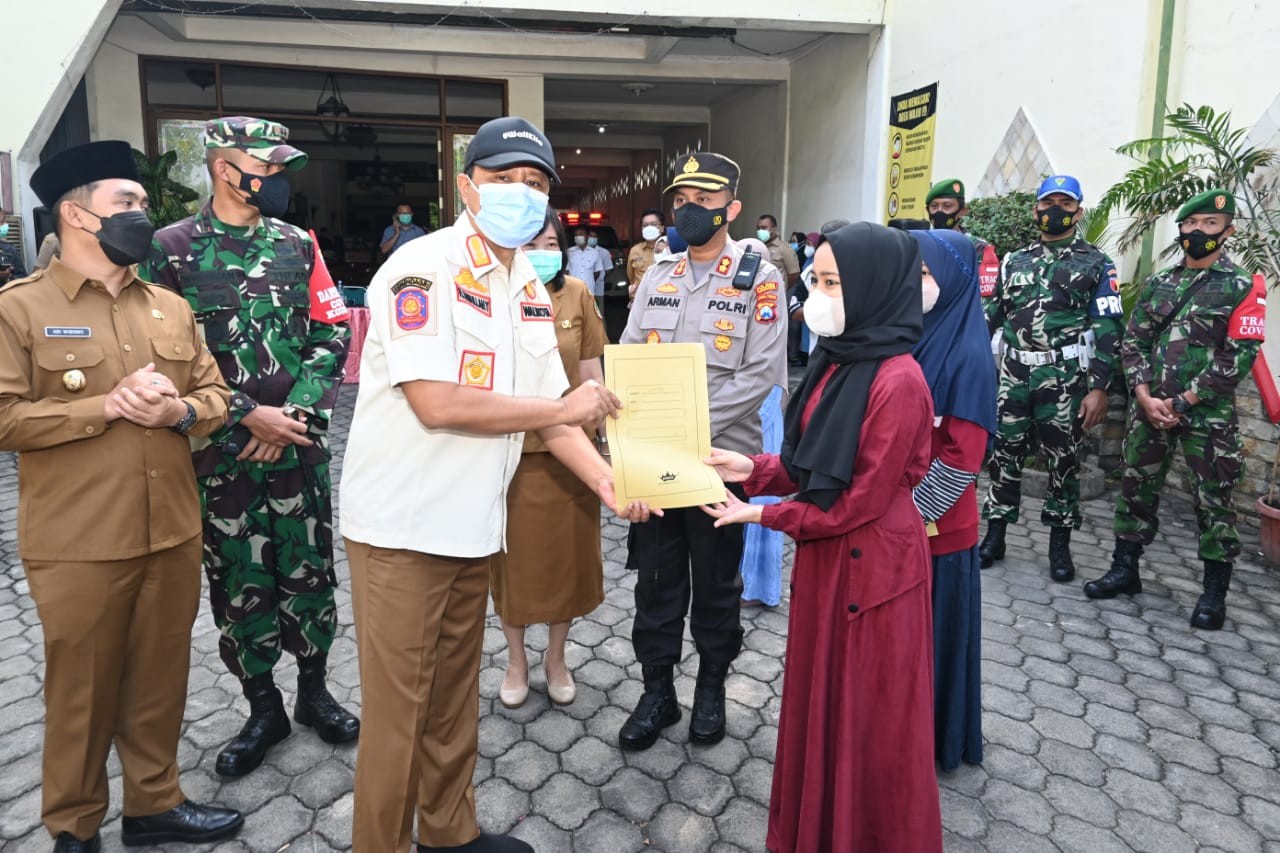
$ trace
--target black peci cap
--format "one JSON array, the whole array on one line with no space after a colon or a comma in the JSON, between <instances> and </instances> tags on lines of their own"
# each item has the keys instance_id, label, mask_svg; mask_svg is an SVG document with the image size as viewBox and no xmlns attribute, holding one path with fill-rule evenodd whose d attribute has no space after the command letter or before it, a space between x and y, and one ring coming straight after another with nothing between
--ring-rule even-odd
<instances>
[{"instance_id":1,"label":"black peci cap","mask_svg":"<svg viewBox=\"0 0 1280 853\"><path fill-rule=\"evenodd\" d=\"M61 152L42 164L31 177L31 187L44 205L51 210L68 191L102 180L113 179L141 180L130 144L124 141L111 140L94 142L74 147Z\"/></svg>"},{"instance_id":2,"label":"black peci cap","mask_svg":"<svg viewBox=\"0 0 1280 853\"><path fill-rule=\"evenodd\" d=\"M560 182L551 144L544 133L524 118L509 116L488 121L479 128L467 148L464 169L469 169L474 165L488 169L497 170L519 165L533 166L546 172L554 184Z\"/></svg>"}]
</instances>

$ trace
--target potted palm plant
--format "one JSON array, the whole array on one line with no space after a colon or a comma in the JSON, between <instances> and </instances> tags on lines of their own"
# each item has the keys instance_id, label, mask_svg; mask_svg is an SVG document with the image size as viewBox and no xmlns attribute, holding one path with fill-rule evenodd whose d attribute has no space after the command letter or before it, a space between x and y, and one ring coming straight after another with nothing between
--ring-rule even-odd
<instances>
[{"instance_id":1,"label":"potted palm plant","mask_svg":"<svg viewBox=\"0 0 1280 853\"><path fill-rule=\"evenodd\" d=\"M135 149L133 153L137 164L141 183L148 193L149 201L148 215L154 225L160 228L185 218L192 213L191 204L199 199L197 191L186 186L173 178L171 172L177 162L177 150L171 150L154 158L149 158L143 153Z\"/></svg>"}]
</instances>

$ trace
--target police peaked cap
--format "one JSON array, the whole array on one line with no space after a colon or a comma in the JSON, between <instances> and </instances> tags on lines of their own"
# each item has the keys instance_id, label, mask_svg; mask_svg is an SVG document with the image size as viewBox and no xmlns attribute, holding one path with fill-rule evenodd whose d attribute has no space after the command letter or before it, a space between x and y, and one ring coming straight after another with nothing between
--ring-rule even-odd
<instances>
[{"instance_id":1,"label":"police peaked cap","mask_svg":"<svg viewBox=\"0 0 1280 853\"><path fill-rule=\"evenodd\" d=\"M67 192L102 180L115 179L140 180L137 164L130 143L118 140L108 140L88 143L65 150L42 164L31 177L30 186L44 205L52 211L57 203Z\"/></svg>"}]
</instances>

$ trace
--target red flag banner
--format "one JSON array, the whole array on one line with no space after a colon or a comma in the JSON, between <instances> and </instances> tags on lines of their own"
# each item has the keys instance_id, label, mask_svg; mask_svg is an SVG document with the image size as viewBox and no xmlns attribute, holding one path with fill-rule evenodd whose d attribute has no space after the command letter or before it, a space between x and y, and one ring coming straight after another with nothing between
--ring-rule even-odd
<instances>
[{"instance_id":1,"label":"red flag banner","mask_svg":"<svg viewBox=\"0 0 1280 853\"><path fill-rule=\"evenodd\" d=\"M1266 291L1264 280L1260 273L1253 276L1253 286L1250 293L1237 308L1230 319L1229 334L1233 339L1263 341L1265 337ZM1280 424L1280 391L1277 387L1275 376L1270 367L1264 352L1259 352L1252 367L1252 376L1260 394L1267 417L1274 424Z\"/></svg>"},{"instance_id":2,"label":"red flag banner","mask_svg":"<svg viewBox=\"0 0 1280 853\"><path fill-rule=\"evenodd\" d=\"M979 272L980 294L983 299L989 298L995 294L999 272L999 262L994 247L989 244L984 249L982 257L979 262Z\"/></svg>"},{"instance_id":3,"label":"red flag banner","mask_svg":"<svg viewBox=\"0 0 1280 853\"><path fill-rule=\"evenodd\" d=\"M350 313L345 304L341 292L332 279L325 263L315 232L309 231L314 247L314 260L309 282L310 304L310 318L315 321L328 324L333 324L350 321Z\"/></svg>"}]
</instances>

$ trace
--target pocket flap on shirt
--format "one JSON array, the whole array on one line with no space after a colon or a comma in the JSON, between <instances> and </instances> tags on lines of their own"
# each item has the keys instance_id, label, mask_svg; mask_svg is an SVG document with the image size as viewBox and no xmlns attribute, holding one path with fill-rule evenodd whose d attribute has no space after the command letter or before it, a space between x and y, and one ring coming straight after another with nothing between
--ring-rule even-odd
<instances>
[{"instance_id":1,"label":"pocket flap on shirt","mask_svg":"<svg viewBox=\"0 0 1280 853\"><path fill-rule=\"evenodd\" d=\"M46 371L63 371L94 366L102 362L104 355L103 349L98 344L62 342L39 345L34 348L34 355L37 365Z\"/></svg>"},{"instance_id":2,"label":"pocket flap on shirt","mask_svg":"<svg viewBox=\"0 0 1280 853\"><path fill-rule=\"evenodd\" d=\"M188 362L195 358L196 352L195 346L191 341L182 339L157 339L152 342L155 353L158 357L166 360Z\"/></svg>"},{"instance_id":3,"label":"pocket flap on shirt","mask_svg":"<svg viewBox=\"0 0 1280 853\"><path fill-rule=\"evenodd\" d=\"M701 319L699 328L700 332L715 335L726 335L736 339L745 338L748 319L741 317L732 318L713 314L704 314Z\"/></svg>"},{"instance_id":4,"label":"pocket flap on shirt","mask_svg":"<svg viewBox=\"0 0 1280 853\"><path fill-rule=\"evenodd\" d=\"M680 315L678 310L647 308L641 316L641 327L646 329L674 330L677 326Z\"/></svg>"}]
</instances>

